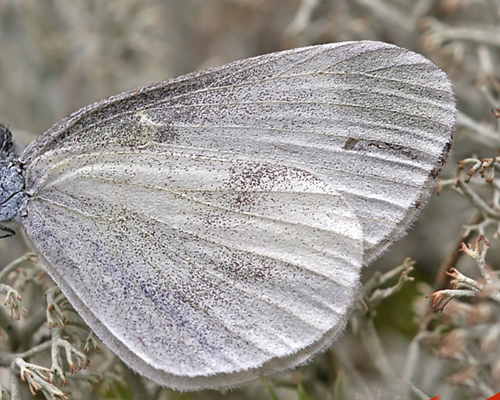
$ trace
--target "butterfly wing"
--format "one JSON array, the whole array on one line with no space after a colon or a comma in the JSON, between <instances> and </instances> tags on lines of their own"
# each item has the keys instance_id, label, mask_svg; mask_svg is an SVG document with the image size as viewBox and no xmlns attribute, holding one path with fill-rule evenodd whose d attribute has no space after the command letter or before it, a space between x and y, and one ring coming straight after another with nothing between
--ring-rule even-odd
<instances>
[{"instance_id":1,"label":"butterfly wing","mask_svg":"<svg viewBox=\"0 0 500 400\"><path fill-rule=\"evenodd\" d=\"M106 344L138 371L172 388L191 389L232 385L297 364L330 343L344 325L355 296L360 266L374 258L405 230L421 202L425 200L450 147L455 112L451 86L443 72L421 56L390 45L373 42L353 42L304 48L261 56L127 92L86 107L56 124L23 153L30 197L24 224L28 239L71 302Z\"/></svg>"},{"instance_id":2,"label":"butterfly wing","mask_svg":"<svg viewBox=\"0 0 500 400\"><path fill-rule=\"evenodd\" d=\"M104 341L138 371L169 386L191 389L207 385L226 386L302 362L314 347L334 337L345 324L346 314L354 299L362 257L361 228L341 196L309 173L294 168L256 162L179 154L125 151L121 153L101 153L78 160L65 160L64 169L55 164L50 178L30 203L27 235L54 277L75 307ZM200 378L195 382L176 377ZM210 381L204 377L220 375Z\"/></svg>"}]
</instances>

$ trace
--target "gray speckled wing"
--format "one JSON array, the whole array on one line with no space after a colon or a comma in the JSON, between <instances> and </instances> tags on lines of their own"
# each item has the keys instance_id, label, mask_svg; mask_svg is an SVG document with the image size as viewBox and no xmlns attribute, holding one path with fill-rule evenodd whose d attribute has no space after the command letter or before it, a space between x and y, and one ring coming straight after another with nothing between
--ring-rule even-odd
<instances>
[{"instance_id":1,"label":"gray speckled wing","mask_svg":"<svg viewBox=\"0 0 500 400\"><path fill-rule=\"evenodd\" d=\"M79 110L50 129L23 152L29 198L24 224L28 239L73 305L107 345L137 371L170 387L188 390L235 385L300 363L330 343L344 327L356 293L361 265L372 260L404 231L426 197L449 151L455 115L451 85L444 73L422 56L391 45L374 42L349 42L297 49L252 58L117 95Z\"/></svg>"}]
</instances>

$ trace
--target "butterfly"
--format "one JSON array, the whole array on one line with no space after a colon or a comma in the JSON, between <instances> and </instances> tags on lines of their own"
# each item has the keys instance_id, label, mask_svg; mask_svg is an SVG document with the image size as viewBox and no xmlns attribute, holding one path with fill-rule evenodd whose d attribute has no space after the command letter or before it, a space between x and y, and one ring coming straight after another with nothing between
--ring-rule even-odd
<instances>
[{"instance_id":1,"label":"butterfly","mask_svg":"<svg viewBox=\"0 0 500 400\"><path fill-rule=\"evenodd\" d=\"M5 237L21 229L31 247L76 310L107 346L135 371L163 385L180 390L232 387L303 363L327 347L342 333L359 288L359 272L402 235L432 191L434 182L450 150L456 111L451 84L443 71L419 54L383 42L362 41L319 45L258 56L121 93L85 107L55 124L18 155L8 128L0 127L0 219Z\"/></svg>"}]
</instances>

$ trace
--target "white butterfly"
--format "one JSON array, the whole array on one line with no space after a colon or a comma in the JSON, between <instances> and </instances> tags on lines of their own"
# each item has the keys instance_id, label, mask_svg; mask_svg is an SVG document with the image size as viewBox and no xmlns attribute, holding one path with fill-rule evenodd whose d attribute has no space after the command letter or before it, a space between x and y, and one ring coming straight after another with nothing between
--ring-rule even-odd
<instances>
[{"instance_id":1,"label":"white butterfly","mask_svg":"<svg viewBox=\"0 0 500 400\"><path fill-rule=\"evenodd\" d=\"M0 129L0 220L7 235L19 224L41 261L78 312L103 341L134 370L168 387L184 390L232 386L302 363L331 343L344 328L358 289L360 269L401 236L427 197L450 148L455 117L455 105L451 85L445 74L422 56L386 43L363 41L312 46L255 57L126 92L85 107L54 125L18 156L13 149L10 132L5 128Z\"/></svg>"}]
</instances>

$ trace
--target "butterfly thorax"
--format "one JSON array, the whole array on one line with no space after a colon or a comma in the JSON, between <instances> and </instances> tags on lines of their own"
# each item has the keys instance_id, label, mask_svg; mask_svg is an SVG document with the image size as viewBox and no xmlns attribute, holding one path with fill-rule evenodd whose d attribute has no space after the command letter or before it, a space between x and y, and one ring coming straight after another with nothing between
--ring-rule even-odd
<instances>
[{"instance_id":1,"label":"butterfly thorax","mask_svg":"<svg viewBox=\"0 0 500 400\"><path fill-rule=\"evenodd\" d=\"M24 190L25 185L24 172L17 153L13 144L11 132L5 127L0 125L0 222L8 222L18 219L27 201Z\"/></svg>"}]
</instances>

